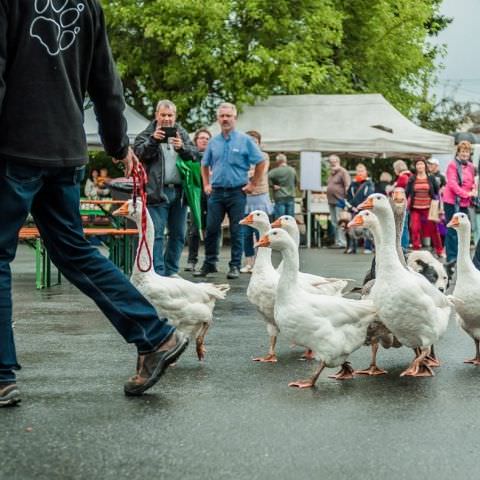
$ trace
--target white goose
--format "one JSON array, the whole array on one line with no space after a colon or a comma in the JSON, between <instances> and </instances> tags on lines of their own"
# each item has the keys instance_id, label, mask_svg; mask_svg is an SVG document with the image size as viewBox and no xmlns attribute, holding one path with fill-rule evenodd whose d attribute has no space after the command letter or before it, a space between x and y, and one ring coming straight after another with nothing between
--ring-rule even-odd
<instances>
[{"instance_id":1,"label":"white goose","mask_svg":"<svg viewBox=\"0 0 480 480\"><path fill-rule=\"evenodd\" d=\"M386 374L388 372L378 367L376 359L380 344L385 349L402 347L401 344L381 321L378 319L370 325L367 332L367 337L365 345L370 345L372 353L370 366L366 369L360 370L355 370L355 374L374 376ZM404 189L400 188L393 191L390 203L394 217L396 238L396 248L398 257L402 265L407 268L401 244L401 237L403 230L406 213L407 201ZM376 258L374 255L371 268L365 279L362 289L362 298L368 298L375 283L375 276ZM349 226L355 226L355 222L350 222ZM380 232L376 233L379 237Z\"/></svg>"},{"instance_id":2,"label":"white goose","mask_svg":"<svg viewBox=\"0 0 480 480\"><path fill-rule=\"evenodd\" d=\"M267 356L255 357L253 361L264 362L277 362L275 348L279 330L274 317L274 308L277 284L280 276L281 268L277 270L272 265L270 248L259 247L247 290L247 296L250 302L256 306L265 321L269 337L269 350ZM299 272L299 282L302 289L313 294L340 295L339 291L345 286L347 282L336 280L332 283L327 280L323 281L323 277L318 277ZM252 212L239 222L241 224L257 229L262 237L271 229L269 216L264 211L257 210ZM298 241L298 227L297 230L297 237L292 229L287 230L294 240ZM302 358L310 359L314 356L307 349Z\"/></svg>"},{"instance_id":3,"label":"white goose","mask_svg":"<svg viewBox=\"0 0 480 480\"><path fill-rule=\"evenodd\" d=\"M138 198L135 204L130 199L112 214L116 216L124 216L137 223L139 231L140 240L131 277L131 281L136 287L154 306L160 315L167 317L170 323L189 336L196 339L196 351L199 360L203 360L206 352L204 341L207 331L213 320L213 309L217 300L224 299L230 287L228 284L216 285L209 283L194 283L181 278L164 277L157 274L153 268L153 263L149 261L148 254L145 248L141 248L142 235L141 226L143 207L142 201ZM147 219L146 238L146 243L150 252L153 252L154 234L154 226L147 209L146 212ZM141 271L138 266L139 265L146 269L150 265L149 271Z\"/></svg>"},{"instance_id":4,"label":"white goose","mask_svg":"<svg viewBox=\"0 0 480 480\"><path fill-rule=\"evenodd\" d=\"M271 248L258 247L254 265L247 290L247 297L252 304L256 306L265 321L270 341L268 355L261 357L255 357L253 361L273 363L278 361L275 352L276 342L279 330L274 318L274 308L276 287L278 282L279 276L271 261ZM270 229L270 223L268 215L264 211L256 210L240 221L240 224L249 226L258 230L260 236L265 235Z\"/></svg>"},{"instance_id":5,"label":"white goose","mask_svg":"<svg viewBox=\"0 0 480 480\"><path fill-rule=\"evenodd\" d=\"M373 194L358 207L362 209L373 210L359 213L354 219L355 225L363 225L370 229L374 235L377 252L376 280L370 296L377 308L379 318L402 344L415 349L419 352L409 368L400 375L412 376L432 376L433 372L426 361L431 345L439 340L447 328L449 319L455 313L449 300L422 276L405 268L400 262L395 245L395 229L393 213L387 198L380 194Z\"/></svg>"},{"instance_id":6,"label":"white goose","mask_svg":"<svg viewBox=\"0 0 480 480\"><path fill-rule=\"evenodd\" d=\"M480 271L475 268L470 256L470 248L471 228L469 220L467 215L463 213L456 213L447 226L453 228L457 231L458 237L457 278L453 294L453 298L458 314L457 318L460 326L475 342L476 353L474 358L465 361L465 363L469 363L480 366Z\"/></svg>"},{"instance_id":7,"label":"white goose","mask_svg":"<svg viewBox=\"0 0 480 480\"><path fill-rule=\"evenodd\" d=\"M342 297L313 294L304 291L299 284L299 258L297 246L287 232L281 229L274 228L259 240L259 245L281 251L284 264L278 284L275 305L275 319L282 332L291 340L312 349L321 363L310 379L292 382L288 385L300 388L313 387L324 368L342 365L342 369L334 378L341 379L352 378L353 371L347 361L348 356L363 344L369 323L375 318L375 309L372 302L365 300L353 300Z\"/></svg>"}]
</instances>

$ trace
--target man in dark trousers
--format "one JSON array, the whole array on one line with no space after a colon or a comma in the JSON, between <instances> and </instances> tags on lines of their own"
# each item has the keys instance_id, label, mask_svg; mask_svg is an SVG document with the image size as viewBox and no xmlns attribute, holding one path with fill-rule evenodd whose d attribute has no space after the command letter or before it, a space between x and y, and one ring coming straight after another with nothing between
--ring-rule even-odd
<instances>
[{"instance_id":1,"label":"man in dark trousers","mask_svg":"<svg viewBox=\"0 0 480 480\"><path fill-rule=\"evenodd\" d=\"M180 258L185 242L187 215L187 205L182 187L182 179L176 166L177 156L186 161L197 161L197 151L186 130L176 120L176 105L169 100L160 100L157 105L155 118L143 132L139 134L135 140L134 151L146 166L149 179L147 189L148 196L147 200L149 212L154 225L155 237L153 251L153 260L155 272L163 276L178 276ZM168 228L168 241L164 247L164 233ZM174 136L168 137L167 132Z\"/></svg>"},{"instance_id":2,"label":"man in dark trousers","mask_svg":"<svg viewBox=\"0 0 480 480\"><path fill-rule=\"evenodd\" d=\"M240 264L243 251L243 238L241 226L239 222L245 214L246 194L251 193L260 180L265 168L265 162L264 155L250 136L236 130L237 112L235 105L228 103L222 103L217 110L217 120L222 131L210 140L202 160L202 176L204 191L208 198L206 235L205 242L205 260L201 270L194 272L194 276L205 277L217 271L216 265L218 261L221 226L224 216L228 215L230 225L231 257L227 278L234 279L239 277ZM251 165L255 166L254 175L249 180L248 175Z\"/></svg>"},{"instance_id":3,"label":"man in dark trousers","mask_svg":"<svg viewBox=\"0 0 480 480\"><path fill-rule=\"evenodd\" d=\"M103 143L107 153L124 164L127 176L137 160L128 145L127 127L123 112L125 107L122 86L113 61L106 33L103 12L97 0L64 3L34 0L0 0L0 205L0 364L0 406L14 405L21 401L14 371L20 368L17 360L12 327L11 263L15 256L18 233L30 211L33 216L51 259L67 279L94 300L125 340L136 345L138 351L137 372L124 386L126 395L140 395L158 381L168 365L176 360L188 345L187 339L157 315L153 307L115 266L84 239L79 206L80 186L88 159L86 137L83 128L83 106L86 93L93 101Z\"/></svg>"}]
</instances>

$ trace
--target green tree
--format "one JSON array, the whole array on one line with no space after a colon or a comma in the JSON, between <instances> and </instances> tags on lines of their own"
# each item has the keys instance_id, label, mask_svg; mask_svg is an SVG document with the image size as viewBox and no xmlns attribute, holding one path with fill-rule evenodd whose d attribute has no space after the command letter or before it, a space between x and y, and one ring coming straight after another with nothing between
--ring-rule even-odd
<instances>
[{"instance_id":1,"label":"green tree","mask_svg":"<svg viewBox=\"0 0 480 480\"><path fill-rule=\"evenodd\" d=\"M434 60L441 50L429 42L429 36L435 35L448 24L449 20L439 15L438 11L441 0L338 0L337 5L344 12L343 30L344 34L341 46L336 52L335 59L336 63L347 78L350 91L362 93L381 93L398 109L409 116L425 102L424 91L434 80L435 67Z\"/></svg>"},{"instance_id":2,"label":"green tree","mask_svg":"<svg viewBox=\"0 0 480 480\"><path fill-rule=\"evenodd\" d=\"M421 93L433 80L434 60L439 50L429 45L428 38L445 26L446 19L438 15L438 0L208 0L103 0L113 48L124 82L129 103L145 114L151 115L156 101L162 98L172 99L178 106L180 118L191 127L212 122L216 105L221 101L232 101L240 105L276 94L380 92L405 114L410 114L425 101Z\"/></svg>"},{"instance_id":3,"label":"green tree","mask_svg":"<svg viewBox=\"0 0 480 480\"><path fill-rule=\"evenodd\" d=\"M434 97L432 101L424 104L422 109L418 112L418 121L422 127L447 134L452 134L458 131L463 123L473 120L474 105L478 108L478 104L474 104L471 102L460 102L451 97L446 97L437 102Z\"/></svg>"}]
</instances>

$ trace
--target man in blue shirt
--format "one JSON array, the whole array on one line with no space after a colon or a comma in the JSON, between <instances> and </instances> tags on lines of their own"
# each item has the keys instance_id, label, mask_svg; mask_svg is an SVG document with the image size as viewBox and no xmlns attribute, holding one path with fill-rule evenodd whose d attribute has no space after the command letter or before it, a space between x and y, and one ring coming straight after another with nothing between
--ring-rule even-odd
<instances>
[{"instance_id":1,"label":"man in blue shirt","mask_svg":"<svg viewBox=\"0 0 480 480\"><path fill-rule=\"evenodd\" d=\"M227 278L232 279L238 278L243 248L243 241L241 227L239 223L245 213L246 194L251 192L261 177L265 166L264 156L254 141L247 135L235 130L237 115L236 107L229 103L222 103L217 110L217 119L221 129L221 133L212 138L209 143L202 160L202 175L204 190L208 198L207 222L205 244L206 258L201 270L194 273L195 276L204 277L217 271L216 264L218 260L219 241L221 230L221 224L225 215L229 216L231 243L231 258ZM248 179L248 172L251 165L255 165L255 170L252 178Z\"/></svg>"}]
</instances>

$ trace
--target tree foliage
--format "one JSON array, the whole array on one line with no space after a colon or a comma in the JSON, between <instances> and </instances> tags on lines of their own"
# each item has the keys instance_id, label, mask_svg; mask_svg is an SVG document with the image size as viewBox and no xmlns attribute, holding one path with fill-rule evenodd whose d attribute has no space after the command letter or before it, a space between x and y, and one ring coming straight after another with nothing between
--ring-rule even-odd
<instances>
[{"instance_id":1,"label":"tree foliage","mask_svg":"<svg viewBox=\"0 0 480 480\"><path fill-rule=\"evenodd\" d=\"M429 44L429 37L445 27L448 20L438 14L439 0L111 0L103 0L113 50L120 69L130 103L145 114L151 114L155 103L161 98L169 98L177 104L180 117L192 127L212 121L214 109L220 101L232 101L240 105L274 94L380 92L405 114L409 115L421 108L426 101L422 92L433 81L434 63L438 50Z\"/></svg>"},{"instance_id":2,"label":"tree foliage","mask_svg":"<svg viewBox=\"0 0 480 480\"><path fill-rule=\"evenodd\" d=\"M474 121L474 107L478 108L478 103L476 106L471 102L459 102L450 97L446 97L437 102L433 102L428 104L424 104L418 115L419 122L422 127L447 134L452 134L458 131L463 124Z\"/></svg>"}]
</instances>

